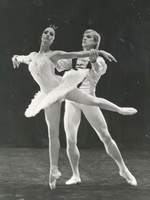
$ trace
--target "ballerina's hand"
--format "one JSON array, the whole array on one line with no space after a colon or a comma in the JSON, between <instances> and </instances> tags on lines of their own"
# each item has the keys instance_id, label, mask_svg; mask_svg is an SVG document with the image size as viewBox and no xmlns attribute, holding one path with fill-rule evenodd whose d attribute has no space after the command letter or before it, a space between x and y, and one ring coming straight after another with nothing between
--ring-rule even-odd
<instances>
[{"instance_id":1,"label":"ballerina's hand","mask_svg":"<svg viewBox=\"0 0 150 200\"><path fill-rule=\"evenodd\" d=\"M15 55L12 57L12 61L14 69L17 68L19 68L19 64L20 64L17 59L17 55Z\"/></svg>"},{"instance_id":2,"label":"ballerina's hand","mask_svg":"<svg viewBox=\"0 0 150 200\"><path fill-rule=\"evenodd\" d=\"M109 53L105 51L101 50L100 52L105 58L111 62L113 61L116 62L118 61L113 57L115 56L113 56Z\"/></svg>"},{"instance_id":3,"label":"ballerina's hand","mask_svg":"<svg viewBox=\"0 0 150 200\"><path fill-rule=\"evenodd\" d=\"M97 59L99 55L97 50L95 49L91 49L90 52L89 58L92 64L93 63L97 60Z\"/></svg>"}]
</instances>

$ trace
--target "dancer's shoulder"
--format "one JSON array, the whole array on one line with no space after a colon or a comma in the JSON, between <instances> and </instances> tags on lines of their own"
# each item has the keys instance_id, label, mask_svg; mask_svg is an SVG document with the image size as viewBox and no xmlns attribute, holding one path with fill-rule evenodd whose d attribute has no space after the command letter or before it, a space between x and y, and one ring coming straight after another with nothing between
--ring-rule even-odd
<instances>
[{"instance_id":1,"label":"dancer's shoulder","mask_svg":"<svg viewBox=\"0 0 150 200\"><path fill-rule=\"evenodd\" d=\"M29 55L31 58L35 56L36 54L37 56L37 52L31 52Z\"/></svg>"}]
</instances>

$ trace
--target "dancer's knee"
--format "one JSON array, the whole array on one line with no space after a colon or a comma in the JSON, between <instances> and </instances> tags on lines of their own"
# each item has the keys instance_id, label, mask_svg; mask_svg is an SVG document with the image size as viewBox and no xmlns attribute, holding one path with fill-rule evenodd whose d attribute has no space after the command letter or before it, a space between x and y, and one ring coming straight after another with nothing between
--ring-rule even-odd
<instances>
[{"instance_id":1,"label":"dancer's knee","mask_svg":"<svg viewBox=\"0 0 150 200\"><path fill-rule=\"evenodd\" d=\"M77 131L75 131L75 128L74 128L69 125L65 127L66 136L67 148L74 148L76 146L77 142Z\"/></svg>"},{"instance_id":2,"label":"dancer's knee","mask_svg":"<svg viewBox=\"0 0 150 200\"><path fill-rule=\"evenodd\" d=\"M70 124L69 123L65 123L64 125L64 129L66 133L66 135L70 135L70 133L72 130L72 128Z\"/></svg>"},{"instance_id":3,"label":"dancer's knee","mask_svg":"<svg viewBox=\"0 0 150 200\"><path fill-rule=\"evenodd\" d=\"M70 149L75 148L77 145L76 139L73 137L68 137L67 140L67 148Z\"/></svg>"},{"instance_id":4,"label":"dancer's knee","mask_svg":"<svg viewBox=\"0 0 150 200\"><path fill-rule=\"evenodd\" d=\"M107 129L105 129L104 131L103 129L103 134L101 135L101 139L103 143L108 145L113 141L112 138Z\"/></svg>"},{"instance_id":5,"label":"dancer's knee","mask_svg":"<svg viewBox=\"0 0 150 200\"><path fill-rule=\"evenodd\" d=\"M48 136L51 141L54 141L59 140L59 131L57 130L48 129Z\"/></svg>"}]
</instances>

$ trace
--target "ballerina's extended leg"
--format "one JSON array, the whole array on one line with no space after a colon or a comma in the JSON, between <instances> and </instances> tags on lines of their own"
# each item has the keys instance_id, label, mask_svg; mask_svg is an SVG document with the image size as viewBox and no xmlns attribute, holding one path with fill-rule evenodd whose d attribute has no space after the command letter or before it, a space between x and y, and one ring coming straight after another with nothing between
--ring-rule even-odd
<instances>
[{"instance_id":1,"label":"ballerina's extended leg","mask_svg":"<svg viewBox=\"0 0 150 200\"><path fill-rule=\"evenodd\" d=\"M83 92L76 88L77 89L75 89L67 94L66 97L66 99L79 103L91 106L96 106L102 109L111 111L116 112L123 115L133 115L137 113L137 110L135 108L129 107L120 107L113 103L103 98L98 98L96 97Z\"/></svg>"},{"instance_id":2,"label":"ballerina's extended leg","mask_svg":"<svg viewBox=\"0 0 150 200\"><path fill-rule=\"evenodd\" d=\"M96 97L83 92L76 88L70 92L66 95L66 99L79 103L91 106L96 106L102 109L111 111L116 112L123 115L133 115L137 113L137 110L135 108L129 107L120 107L109 101L103 98L98 98ZM51 95L49 94L45 99L41 101L37 107L33 112L32 116L35 116L40 110L45 108L51 104L51 99L53 95ZM52 103L54 103L53 101Z\"/></svg>"}]
</instances>

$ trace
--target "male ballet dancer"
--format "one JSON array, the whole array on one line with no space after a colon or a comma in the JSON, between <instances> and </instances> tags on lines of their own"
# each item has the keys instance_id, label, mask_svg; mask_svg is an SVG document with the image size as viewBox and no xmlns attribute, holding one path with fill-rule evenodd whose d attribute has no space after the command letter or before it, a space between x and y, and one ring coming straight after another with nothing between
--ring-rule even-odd
<instances>
[{"instance_id":1,"label":"male ballet dancer","mask_svg":"<svg viewBox=\"0 0 150 200\"><path fill-rule=\"evenodd\" d=\"M79 170L79 163L80 155L79 150L77 146L77 134L79 126L81 119L81 113L82 111L89 122L96 132L101 141L103 142L107 153L112 157L118 166L120 175L125 178L127 182L131 185L136 186L137 182L134 176L130 172L124 162L120 152L115 142L109 133L106 122L103 115L101 111L98 107L92 106L88 106L80 104L66 100L65 106L64 125L65 130L66 134L67 146L67 153L72 170L72 177L65 183L68 185L80 183L81 181ZM89 73L84 81L80 84L79 89L92 95L95 95L95 89L98 82L101 76L106 72L107 66L103 58L98 55L97 50L100 44L100 40L101 40L100 36L96 31L89 29L84 32L83 37L82 44L83 50L91 50L91 54L89 58L78 59L75 66L72 67L76 69L83 68L81 69L89 68ZM133 114L135 113L130 113Z\"/></svg>"}]
</instances>

